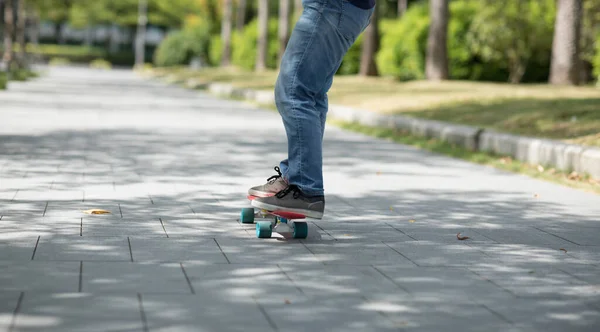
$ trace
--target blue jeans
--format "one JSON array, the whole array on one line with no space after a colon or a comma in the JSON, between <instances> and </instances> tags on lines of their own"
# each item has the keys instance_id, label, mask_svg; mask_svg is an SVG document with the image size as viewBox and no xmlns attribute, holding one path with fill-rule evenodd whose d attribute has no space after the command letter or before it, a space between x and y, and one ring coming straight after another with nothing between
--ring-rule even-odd
<instances>
[{"instance_id":1,"label":"blue jeans","mask_svg":"<svg viewBox=\"0 0 600 332\"><path fill-rule=\"evenodd\" d=\"M280 65L280 70L275 89L275 99L278 110L283 119L288 141L288 158L280 162L280 168L284 178L290 184L298 186L306 196L324 196L322 166L322 144L328 106L327 93L333 83L333 78L349 48L370 23L370 18L374 9L366 10L356 7L346 0L303 0L304 11L294 27Z\"/></svg>"}]
</instances>

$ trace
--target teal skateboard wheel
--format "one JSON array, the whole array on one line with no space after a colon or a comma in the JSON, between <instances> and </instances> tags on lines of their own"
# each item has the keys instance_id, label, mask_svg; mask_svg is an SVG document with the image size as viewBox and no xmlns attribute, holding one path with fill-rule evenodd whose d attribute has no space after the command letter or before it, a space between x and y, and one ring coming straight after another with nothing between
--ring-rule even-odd
<instances>
[{"instance_id":1,"label":"teal skateboard wheel","mask_svg":"<svg viewBox=\"0 0 600 332\"><path fill-rule=\"evenodd\" d=\"M271 222L265 221L261 221L263 222L258 222L256 225L256 234L258 238L270 238L272 234L272 227Z\"/></svg>"},{"instance_id":2,"label":"teal skateboard wheel","mask_svg":"<svg viewBox=\"0 0 600 332\"><path fill-rule=\"evenodd\" d=\"M293 227L293 238L298 239L303 239L307 238L308 234L308 226L306 222L294 222Z\"/></svg>"},{"instance_id":3,"label":"teal skateboard wheel","mask_svg":"<svg viewBox=\"0 0 600 332\"><path fill-rule=\"evenodd\" d=\"M243 208L241 212L241 214L240 219L241 223L248 224L254 223L254 219L255 215L254 208Z\"/></svg>"}]
</instances>

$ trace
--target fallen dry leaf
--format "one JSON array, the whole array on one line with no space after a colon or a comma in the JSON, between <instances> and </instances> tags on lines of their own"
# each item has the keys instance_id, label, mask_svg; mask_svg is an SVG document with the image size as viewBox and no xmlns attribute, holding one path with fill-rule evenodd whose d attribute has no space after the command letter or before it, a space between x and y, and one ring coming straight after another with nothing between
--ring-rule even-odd
<instances>
[{"instance_id":1,"label":"fallen dry leaf","mask_svg":"<svg viewBox=\"0 0 600 332\"><path fill-rule=\"evenodd\" d=\"M462 241L463 240L469 239L469 237L467 236L461 236L461 233L458 233L457 235L457 239Z\"/></svg>"},{"instance_id":2,"label":"fallen dry leaf","mask_svg":"<svg viewBox=\"0 0 600 332\"><path fill-rule=\"evenodd\" d=\"M380 174L381 176L381 172L379 170L376 174L379 176Z\"/></svg>"},{"instance_id":3,"label":"fallen dry leaf","mask_svg":"<svg viewBox=\"0 0 600 332\"><path fill-rule=\"evenodd\" d=\"M580 177L578 173L574 171L572 172L566 177L570 180L578 180Z\"/></svg>"},{"instance_id":4,"label":"fallen dry leaf","mask_svg":"<svg viewBox=\"0 0 600 332\"><path fill-rule=\"evenodd\" d=\"M562 248L560 248L560 250L565 252L566 254L567 250L563 248Z\"/></svg>"},{"instance_id":5,"label":"fallen dry leaf","mask_svg":"<svg viewBox=\"0 0 600 332\"><path fill-rule=\"evenodd\" d=\"M284 301L285 304L291 304L290 300L286 299Z\"/></svg>"},{"instance_id":6,"label":"fallen dry leaf","mask_svg":"<svg viewBox=\"0 0 600 332\"><path fill-rule=\"evenodd\" d=\"M414 219L410 219L409 221L410 223L414 223L416 221Z\"/></svg>"},{"instance_id":7,"label":"fallen dry leaf","mask_svg":"<svg viewBox=\"0 0 600 332\"><path fill-rule=\"evenodd\" d=\"M499 162L503 164L510 164L512 162L512 158L508 157L504 157L504 158L499 159Z\"/></svg>"},{"instance_id":8,"label":"fallen dry leaf","mask_svg":"<svg viewBox=\"0 0 600 332\"><path fill-rule=\"evenodd\" d=\"M391 205L390 207L390 211L393 211L393 207Z\"/></svg>"},{"instance_id":9,"label":"fallen dry leaf","mask_svg":"<svg viewBox=\"0 0 600 332\"><path fill-rule=\"evenodd\" d=\"M537 194L534 194L534 198L539 198L539 194L535 193Z\"/></svg>"},{"instance_id":10,"label":"fallen dry leaf","mask_svg":"<svg viewBox=\"0 0 600 332\"><path fill-rule=\"evenodd\" d=\"M89 214L110 214L111 212L106 210L98 209L92 209L84 211L83 211L84 213Z\"/></svg>"}]
</instances>

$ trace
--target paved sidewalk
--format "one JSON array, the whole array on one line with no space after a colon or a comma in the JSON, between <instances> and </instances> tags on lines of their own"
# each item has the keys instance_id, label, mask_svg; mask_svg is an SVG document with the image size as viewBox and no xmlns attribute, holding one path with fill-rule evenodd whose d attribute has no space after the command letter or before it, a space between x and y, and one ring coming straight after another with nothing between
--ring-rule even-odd
<instances>
[{"instance_id":1,"label":"paved sidewalk","mask_svg":"<svg viewBox=\"0 0 600 332\"><path fill-rule=\"evenodd\" d=\"M502 331L600 331L600 196L436 155L328 127L325 145L327 205L325 219L310 224L311 232L308 240L256 239L253 226L237 222L248 187L264 182L287 149L279 115L238 102L220 100L202 93L145 81L126 71L95 71L87 69L51 69L48 75L30 83L14 83L0 97L0 331ZM111 211L110 215L87 215L81 211L97 207ZM457 232L471 239L458 241Z\"/></svg>"}]
</instances>

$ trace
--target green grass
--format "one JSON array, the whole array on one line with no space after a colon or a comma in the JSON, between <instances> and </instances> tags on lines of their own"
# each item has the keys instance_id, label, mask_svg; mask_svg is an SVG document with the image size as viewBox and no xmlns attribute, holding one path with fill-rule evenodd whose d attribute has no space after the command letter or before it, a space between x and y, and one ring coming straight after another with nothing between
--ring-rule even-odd
<instances>
[{"instance_id":1,"label":"green grass","mask_svg":"<svg viewBox=\"0 0 600 332\"><path fill-rule=\"evenodd\" d=\"M329 102L365 110L389 114L400 114L422 118L458 123L497 130L503 132L528 136L561 140L571 143L600 147L600 88L587 86L582 87L554 86L543 84L523 84L519 85L482 82L458 81L433 82L421 81L399 82L389 78L378 78L354 76L336 76L332 88L329 93ZM278 72L272 70L259 73L233 68L208 68L197 71L192 71L186 68L159 68L154 70L156 75L167 77L174 81L192 79L203 82L223 82L232 84L237 87L264 90L273 90Z\"/></svg>"},{"instance_id":2,"label":"green grass","mask_svg":"<svg viewBox=\"0 0 600 332\"><path fill-rule=\"evenodd\" d=\"M600 181L592 179L587 175L582 175L572 172L566 172L550 168L543 167L539 165L532 165L517 161L505 156L500 156L482 152L474 152L461 147L438 140L425 138L411 135L407 133L395 130L364 126L356 123L352 123L336 121L331 121L332 124L347 130L361 133L378 138L390 140L395 142L412 146L425 150L468 161L497 168L515 173L524 174L536 178L557 183L578 189L598 194L600 194Z\"/></svg>"},{"instance_id":3,"label":"green grass","mask_svg":"<svg viewBox=\"0 0 600 332\"><path fill-rule=\"evenodd\" d=\"M600 97L598 98L545 100L531 98L498 100L477 102L457 103L419 111L406 112L402 114L416 117L470 125L526 136L532 136L563 140L590 145L600 146L600 139L597 135L600 131Z\"/></svg>"}]
</instances>

